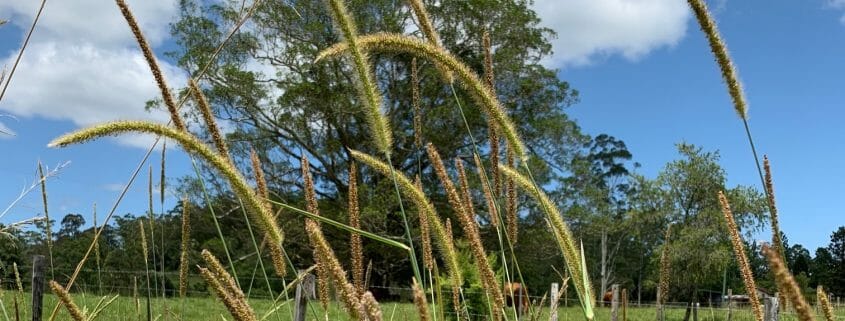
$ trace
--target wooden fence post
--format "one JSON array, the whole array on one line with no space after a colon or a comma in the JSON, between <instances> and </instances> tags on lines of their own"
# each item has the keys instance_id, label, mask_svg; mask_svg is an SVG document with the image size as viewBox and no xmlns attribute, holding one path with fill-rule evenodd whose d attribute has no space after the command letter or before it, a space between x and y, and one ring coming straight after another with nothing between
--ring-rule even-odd
<instances>
[{"instance_id":1,"label":"wooden fence post","mask_svg":"<svg viewBox=\"0 0 845 321\"><path fill-rule=\"evenodd\" d=\"M32 308L32 321L42 321L42 312L44 285L45 256L41 255L33 255L32 290L32 300L31 304Z\"/></svg>"},{"instance_id":2,"label":"wooden fence post","mask_svg":"<svg viewBox=\"0 0 845 321\"><path fill-rule=\"evenodd\" d=\"M550 310L550 314L549 321L558 321L558 297L559 287L558 283L552 283L550 293L551 293Z\"/></svg>"},{"instance_id":3,"label":"wooden fence post","mask_svg":"<svg viewBox=\"0 0 845 321\"><path fill-rule=\"evenodd\" d=\"M613 284L612 286L612 290L611 313L611 321L618 321L620 292L620 288L618 284Z\"/></svg>"},{"instance_id":4,"label":"wooden fence post","mask_svg":"<svg viewBox=\"0 0 845 321\"><path fill-rule=\"evenodd\" d=\"M621 293L622 309L622 321L627 321L627 314L628 296L627 289L623 288Z\"/></svg>"},{"instance_id":5,"label":"wooden fence post","mask_svg":"<svg viewBox=\"0 0 845 321\"><path fill-rule=\"evenodd\" d=\"M732 289L727 289L727 320L725 321L731 321L732 319Z\"/></svg>"},{"instance_id":6,"label":"wooden fence post","mask_svg":"<svg viewBox=\"0 0 845 321\"><path fill-rule=\"evenodd\" d=\"M302 278L300 282L297 286L295 294L295 303L294 307L295 311L294 317L295 317L294 321L305 321L306 312L307 308L307 303L310 297L312 297L314 290L315 279L313 275L307 272Z\"/></svg>"},{"instance_id":7,"label":"wooden fence post","mask_svg":"<svg viewBox=\"0 0 845 321\"><path fill-rule=\"evenodd\" d=\"M764 298L764 321L778 321L779 318L778 313L779 313L778 300L777 295L772 297L768 297Z\"/></svg>"}]
</instances>

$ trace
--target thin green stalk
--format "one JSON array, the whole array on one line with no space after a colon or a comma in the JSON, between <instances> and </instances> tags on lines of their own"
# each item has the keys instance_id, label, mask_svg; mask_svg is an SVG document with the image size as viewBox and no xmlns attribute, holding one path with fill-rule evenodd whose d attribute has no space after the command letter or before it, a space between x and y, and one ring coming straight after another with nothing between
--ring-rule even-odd
<instances>
[{"instance_id":1,"label":"thin green stalk","mask_svg":"<svg viewBox=\"0 0 845 321\"><path fill-rule=\"evenodd\" d=\"M386 157L391 170L391 176L395 194L400 207L400 212L403 219L405 230L405 235L407 239L410 258L414 274L417 279L421 279L421 275L415 252L412 239L410 226L407 218L397 180L394 166L393 166L390 154L387 154Z\"/></svg>"},{"instance_id":2,"label":"thin green stalk","mask_svg":"<svg viewBox=\"0 0 845 321\"><path fill-rule=\"evenodd\" d=\"M243 215L246 222L248 231L252 242L255 249L259 265L265 281L269 294L271 298L275 297L265 268L261 254L260 248L256 240L249 218L242 200L238 198ZM276 302L274 300L272 306L274 307L276 306ZM250 282L250 291L252 284L252 280ZM253 280L256 272L253 272ZM279 316L277 315L277 320L279 320Z\"/></svg>"},{"instance_id":3,"label":"thin green stalk","mask_svg":"<svg viewBox=\"0 0 845 321\"><path fill-rule=\"evenodd\" d=\"M336 227L348 232L357 234L384 244L404 250L410 253L411 249L410 247L400 242L369 232L338 222L322 216L317 215L290 205L272 200L268 200L269 203L280 206L293 212L307 217L307 218Z\"/></svg>"},{"instance_id":4,"label":"thin green stalk","mask_svg":"<svg viewBox=\"0 0 845 321\"><path fill-rule=\"evenodd\" d=\"M198 180L204 197L217 232L225 252L233 277L240 288L239 278L228 248L227 242L223 234L216 216L211 199L208 193L199 169L193 156L191 158L191 162Z\"/></svg>"}]
</instances>

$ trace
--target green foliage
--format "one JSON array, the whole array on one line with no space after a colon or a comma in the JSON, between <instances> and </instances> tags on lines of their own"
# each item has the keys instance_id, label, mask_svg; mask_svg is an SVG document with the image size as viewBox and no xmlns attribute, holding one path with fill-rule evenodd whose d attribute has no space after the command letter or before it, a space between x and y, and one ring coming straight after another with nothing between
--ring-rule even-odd
<instances>
[{"instance_id":1,"label":"green foliage","mask_svg":"<svg viewBox=\"0 0 845 321\"><path fill-rule=\"evenodd\" d=\"M482 285L481 277L474 265L475 264L467 244L462 241L458 241L456 245L458 252L459 264L463 281L461 288L462 305L461 310L472 320L485 320L489 314L490 308L487 303L487 295ZM461 320L454 313L455 309L451 299L452 288L450 279L446 276L440 277L441 291L444 295L444 308L447 316L452 320ZM490 256L488 261L490 262L494 271L499 271L497 277L501 277L503 273L495 262L497 261L495 256Z\"/></svg>"}]
</instances>

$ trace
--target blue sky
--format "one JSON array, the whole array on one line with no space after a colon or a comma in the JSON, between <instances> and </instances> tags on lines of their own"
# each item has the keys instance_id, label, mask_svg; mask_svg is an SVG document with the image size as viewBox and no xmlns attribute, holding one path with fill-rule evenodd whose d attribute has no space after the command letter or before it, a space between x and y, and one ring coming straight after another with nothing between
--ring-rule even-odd
<instances>
[{"instance_id":1,"label":"blue sky","mask_svg":"<svg viewBox=\"0 0 845 321\"><path fill-rule=\"evenodd\" d=\"M560 34L553 42L557 53L545 63L560 69L560 75L581 92L581 102L568 110L588 134L608 133L624 140L642 167L638 170L651 178L677 154L673 144L684 141L720 151L730 184L760 185L740 120L735 114L706 43L682 0L540 0L534 4L546 24ZM149 146L150 138L112 139L59 150L47 149L46 144L53 138L75 128L112 119L167 119L164 115L143 112L143 102L156 94L152 81L115 6L110 1L82 0L76 3L49 2L23 63L0 106L0 114L15 116L0 121L17 135L0 139L0 145L7 155L0 161L0 207L5 208L35 177L36 162L40 160L51 167L67 161L72 162L48 183L52 213L59 216L71 212L85 214L90 221L91 205L97 202L100 214L105 214ZM721 1L710 2L740 73L750 105L750 124L760 151L772 159L781 222L792 243L800 243L811 249L826 245L834 228L845 225L845 217L834 201L845 191L845 173L835 165L845 154L837 140L845 136L842 126L845 76L845 0ZM0 18L12 21L0 29L0 64L9 64L36 9L29 1L0 0ZM152 44L159 50L167 44L167 23L175 11L172 1L130 1ZM146 169L115 214L138 213L146 207ZM22 200L1 222L16 221L42 213L37 191ZM191 174L188 160L179 149L170 149L167 160L170 177ZM173 65L165 62L164 70L173 85L183 84L185 78ZM151 162L158 176L158 151ZM166 209L175 205L175 197L168 195ZM90 19L76 19L84 13Z\"/></svg>"}]
</instances>

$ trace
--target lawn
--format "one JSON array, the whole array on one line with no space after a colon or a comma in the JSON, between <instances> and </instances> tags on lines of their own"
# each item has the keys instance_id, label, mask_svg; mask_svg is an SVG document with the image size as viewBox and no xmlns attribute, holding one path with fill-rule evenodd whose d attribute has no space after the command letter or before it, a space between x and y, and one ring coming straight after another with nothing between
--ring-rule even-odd
<instances>
[{"instance_id":1,"label":"lawn","mask_svg":"<svg viewBox=\"0 0 845 321\"><path fill-rule=\"evenodd\" d=\"M185 299L152 299L151 303L153 320L231 320L230 316L223 305L213 297L190 297ZM139 301L140 311L132 297L120 296L100 314L96 320L132 321L145 320L146 303L144 298ZM282 302L274 306L269 299L251 299L250 303L261 320L292 320L291 303ZM388 303L381 304L385 320L418 320L415 307L410 303ZM655 321L655 311L653 307L642 306L627 308L627 320L636 321ZM701 307L697 317L702 321L714 321L727 320L727 309L711 308ZM96 307L101 298L94 295L76 294L73 299L81 309L91 311ZM560 321L583 320L583 316L578 306L560 307L558 313ZM2 298L8 318L1 316L2 320L15 320L12 297L13 291L4 291ZM317 301L311 301L306 320L323 320L323 309ZM329 309L329 320L349 320L338 304L332 303ZM734 309L732 320L739 321L754 321L750 309ZM666 320L682 320L684 315L684 307L666 308ZM53 295L48 293L45 297L44 312L47 321L51 311L58 299ZM29 320L31 315L29 303L27 299L20 307L20 320ZM610 320L610 308L597 308L595 320ZM56 320L63 321L71 321L70 316L63 307ZM780 320L789 321L798 320L791 312L781 313ZM549 308L542 309L536 320L549 320ZM845 320L845 310L841 306L836 312L837 320ZM169 311L164 316L162 311ZM623 320L620 312L619 320ZM820 315L817 320L824 319ZM516 320L512 317L508 320Z\"/></svg>"}]
</instances>

